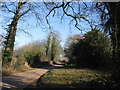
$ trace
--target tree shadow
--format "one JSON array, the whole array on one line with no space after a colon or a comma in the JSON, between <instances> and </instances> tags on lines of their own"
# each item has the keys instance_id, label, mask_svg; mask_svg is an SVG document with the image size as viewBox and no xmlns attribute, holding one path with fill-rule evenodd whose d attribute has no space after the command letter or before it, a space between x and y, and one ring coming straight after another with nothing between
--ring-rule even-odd
<instances>
[{"instance_id":1,"label":"tree shadow","mask_svg":"<svg viewBox=\"0 0 120 90\"><path fill-rule=\"evenodd\" d=\"M3 84L2 89L10 89L19 88L26 87L28 84L22 81L21 82L21 78L25 78L23 77L13 75L11 76L7 76L3 78L2 77L2 82L4 85Z\"/></svg>"},{"instance_id":2,"label":"tree shadow","mask_svg":"<svg viewBox=\"0 0 120 90\"><path fill-rule=\"evenodd\" d=\"M22 76L24 77L20 76L12 75L10 76L6 76L2 78L2 83L6 83L2 86L2 89L7 89L16 90L16 88L20 88L18 89L23 90L23 88L27 88L25 87L31 88L35 88L36 86L35 80L32 81L34 82L28 82L30 81L28 80L32 80L32 76L30 79L30 77L26 77ZM49 70L60 67L58 66L49 66L45 67L41 68L42 69ZM32 72L28 71L27 72L30 76L30 74L34 75L34 74L38 75L38 72L34 72L36 71ZM34 86L32 83L35 83ZM25 80L26 78L28 81Z\"/></svg>"}]
</instances>

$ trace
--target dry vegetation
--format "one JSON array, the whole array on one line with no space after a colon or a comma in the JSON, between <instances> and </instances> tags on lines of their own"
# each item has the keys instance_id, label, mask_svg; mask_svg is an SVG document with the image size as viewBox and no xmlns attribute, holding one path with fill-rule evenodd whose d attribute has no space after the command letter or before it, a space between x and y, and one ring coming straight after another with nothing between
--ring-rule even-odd
<instances>
[{"instance_id":1,"label":"dry vegetation","mask_svg":"<svg viewBox=\"0 0 120 90\"><path fill-rule=\"evenodd\" d=\"M17 73L22 72L33 69L34 68L29 67L25 65L21 65L23 66L20 66L16 68L11 67L11 69L9 65L9 67L6 66L2 67L2 76L6 76L11 75Z\"/></svg>"}]
</instances>

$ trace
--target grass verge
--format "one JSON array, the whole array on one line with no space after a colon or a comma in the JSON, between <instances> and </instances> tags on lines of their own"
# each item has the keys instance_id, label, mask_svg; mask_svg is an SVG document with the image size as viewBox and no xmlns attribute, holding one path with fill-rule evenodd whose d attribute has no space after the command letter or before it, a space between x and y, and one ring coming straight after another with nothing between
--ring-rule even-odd
<instances>
[{"instance_id":1,"label":"grass verge","mask_svg":"<svg viewBox=\"0 0 120 90\"><path fill-rule=\"evenodd\" d=\"M111 74L99 71L87 69L71 68L57 68L59 69L54 69L50 71L44 75L37 81L37 86L35 87L40 88L112 88L117 87L117 84L112 80L111 75Z\"/></svg>"}]
</instances>

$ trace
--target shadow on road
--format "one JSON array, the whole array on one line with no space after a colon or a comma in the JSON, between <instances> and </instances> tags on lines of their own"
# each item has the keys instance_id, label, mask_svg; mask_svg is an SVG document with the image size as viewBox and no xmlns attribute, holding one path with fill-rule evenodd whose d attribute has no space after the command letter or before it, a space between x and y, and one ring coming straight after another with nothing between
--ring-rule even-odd
<instances>
[{"instance_id":1,"label":"shadow on road","mask_svg":"<svg viewBox=\"0 0 120 90\"><path fill-rule=\"evenodd\" d=\"M10 89L15 88L19 88L26 87L28 84L28 82L24 82L27 80L23 78L26 78L21 76L11 75L13 76L7 76L2 79L2 83L4 84L2 87L3 89L8 88L12 88ZM27 78L28 81L30 78Z\"/></svg>"},{"instance_id":2,"label":"shadow on road","mask_svg":"<svg viewBox=\"0 0 120 90\"><path fill-rule=\"evenodd\" d=\"M34 88L35 85L32 85L33 82L37 81L37 79L38 79L45 73L50 70L55 68L62 67L61 65L53 65L55 66L51 66L40 68L39 68L32 70L21 73L15 74L10 76L6 76L2 78L2 85L3 83L2 89L7 89L5 88L9 89L8 88L13 90L14 89L15 90L15 88L26 88L28 86Z\"/></svg>"}]
</instances>

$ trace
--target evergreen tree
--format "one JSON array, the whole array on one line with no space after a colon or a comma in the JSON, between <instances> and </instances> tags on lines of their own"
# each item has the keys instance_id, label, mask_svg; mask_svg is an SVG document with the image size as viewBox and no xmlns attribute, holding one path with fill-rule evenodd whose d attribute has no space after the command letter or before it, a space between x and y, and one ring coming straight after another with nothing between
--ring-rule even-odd
<instances>
[{"instance_id":1,"label":"evergreen tree","mask_svg":"<svg viewBox=\"0 0 120 90\"><path fill-rule=\"evenodd\" d=\"M77 42L70 43L69 47L66 49L66 53L69 58L71 63L74 64L78 65L79 66L89 67L96 68L100 68L104 66L107 67L109 63L110 65L111 61L111 45L108 37L101 32L100 30L95 29L91 31L86 33L85 35L84 33L84 38L77 39L76 38Z\"/></svg>"},{"instance_id":2,"label":"evergreen tree","mask_svg":"<svg viewBox=\"0 0 120 90\"><path fill-rule=\"evenodd\" d=\"M51 49L51 61L54 61L56 55L57 49L56 42L57 44L56 39L55 37L52 38Z\"/></svg>"},{"instance_id":3,"label":"evergreen tree","mask_svg":"<svg viewBox=\"0 0 120 90\"><path fill-rule=\"evenodd\" d=\"M48 38L46 48L46 56L48 56L49 58L50 54L49 56L50 52L51 42L51 35L49 35Z\"/></svg>"},{"instance_id":4,"label":"evergreen tree","mask_svg":"<svg viewBox=\"0 0 120 90\"><path fill-rule=\"evenodd\" d=\"M110 61L111 51L111 47L110 43L109 38L100 31L100 30L95 29L85 34L84 37L85 37L84 40L87 46L85 51L83 51L84 53L84 57L86 54L87 59L86 60L88 61L88 65L92 66L93 67L103 67L103 66L108 64Z\"/></svg>"}]
</instances>

